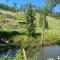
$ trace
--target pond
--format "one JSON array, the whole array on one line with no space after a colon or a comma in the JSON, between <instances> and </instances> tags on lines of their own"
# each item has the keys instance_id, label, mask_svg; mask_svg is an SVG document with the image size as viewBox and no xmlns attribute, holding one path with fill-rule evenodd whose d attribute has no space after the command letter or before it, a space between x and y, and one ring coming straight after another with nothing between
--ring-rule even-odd
<instances>
[{"instance_id":1,"label":"pond","mask_svg":"<svg viewBox=\"0 0 60 60\"><path fill-rule=\"evenodd\" d=\"M16 47L12 47L14 48L11 48L6 51L0 51L0 60L13 60L16 55L18 48Z\"/></svg>"},{"instance_id":2,"label":"pond","mask_svg":"<svg viewBox=\"0 0 60 60\"><path fill-rule=\"evenodd\" d=\"M40 47L35 54L34 59L35 60L60 60L60 46L47 46L45 47Z\"/></svg>"},{"instance_id":3,"label":"pond","mask_svg":"<svg viewBox=\"0 0 60 60\"><path fill-rule=\"evenodd\" d=\"M54 46L41 46L35 49L31 49L34 50L29 53L32 53L33 58L29 59L30 60L60 60L60 46L56 46L58 45ZM14 48L12 49L10 49L6 52L1 52L0 50L0 60L5 60L5 59L8 60L13 60L13 59L16 55L16 53L18 49ZM29 52L31 50L30 48ZM33 53L34 51L34 55ZM27 50L27 52L28 52L28 51ZM6 58L7 58L8 59L6 59Z\"/></svg>"}]
</instances>

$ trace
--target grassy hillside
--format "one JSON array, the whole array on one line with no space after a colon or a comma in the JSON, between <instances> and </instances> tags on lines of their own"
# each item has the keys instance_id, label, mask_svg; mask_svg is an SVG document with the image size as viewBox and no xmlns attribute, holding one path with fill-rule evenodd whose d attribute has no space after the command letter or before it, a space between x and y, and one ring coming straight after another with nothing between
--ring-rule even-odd
<instances>
[{"instance_id":1,"label":"grassy hillside","mask_svg":"<svg viewBox=\"0 0 60 60\"><path fill-rule=\"evenodd\" d=\"M25 28L20 26L19 23L20 21L24 21L22 22L26 21L26 17L25 19L26 16L24 12L18 12L14 13L9 11L1 10L0 11L1 15L0 13L0 24L4 30L5 28L9 30L10 30L14 29L12 30L17 30L18 28L18 30L22 28L24 28L25 30ZM60 29L60 20L57 19L52 17L47 16L47 20L49 25L49 29L47 30L51 30L55 31L56 29L56 31ZM37 14L36 13L36 17L35 15L36 19L35 21L37 28L36 26L36 31L39 32L40 32L41 28L39 26L39 16L41 15ZM9 14L11 16L9 17L8 17ZM9 18L11 17L12 15L12 18ZM14 17L15 17L15 18L14 19Z\"/></svg>"},{"instance_id":2,"label":"grassy hillside","mask_svg":"<svg viewBox=\"0 0 60 60\"><path fill-rule=\"evenodd\" d=\"M22 33L27 33L26 26L21 25L19 22L26 22L26 17L25 19L26 16L24 12L17 12L15 13L8 11L1 10L0 13L0 31L10 31L8 32L12 31L16 31ZM44 35L45 34L44 36L46 42L47 39L47 41L52 40L51 42L55 41L56 39L59 40L60 38L60 20L49 16L47 16L47 19L49 28L47 29L45 29L44 33L45 31ZM42 30L40 26L39 25L39 16L40 16L37 12L35 16L36 18L35 22L36 24L36 32L38 33L42 33ZM25 40L28 38L26 36L20 35L21 36L16 36L13 38L15 42L21 40ZM11 18L11 16L12 16L12 17ZM24 37L24 38L23 39L23 37ZM30 38L29 37L29 39L30 39Z\"/></svg>"},{"instance_id":3,"label":"grassy hillside","mask_svg":"<svg viewBox=\"0 0 60 60\"><path fill-rule=\"evenodd\" d=\"M49 29L47 29L45 30L45 34L48 39L60 39L60 20L57 19L52 17L47 16L48 23L49 25Z\"/></svg>"}]
</instances>

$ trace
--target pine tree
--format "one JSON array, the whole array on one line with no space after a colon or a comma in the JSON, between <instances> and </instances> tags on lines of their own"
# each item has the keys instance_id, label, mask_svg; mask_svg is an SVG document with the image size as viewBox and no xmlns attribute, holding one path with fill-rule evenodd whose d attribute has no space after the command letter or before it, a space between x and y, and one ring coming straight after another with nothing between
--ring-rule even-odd
<instances>
[{"instance_id":1,"label":"pine tree","mask_svg":"<svg viewBox=\"0 0 60 60\"><path fill-rule=\"evenodd\" d=\"M30 3L26 11L26 14L27 26L28 35L30 35L34 37L35 35L35 21L34 23L35 19L35 16L34 18L35 13L33 9L31 4Z\"/></svg>"}]
</instances>

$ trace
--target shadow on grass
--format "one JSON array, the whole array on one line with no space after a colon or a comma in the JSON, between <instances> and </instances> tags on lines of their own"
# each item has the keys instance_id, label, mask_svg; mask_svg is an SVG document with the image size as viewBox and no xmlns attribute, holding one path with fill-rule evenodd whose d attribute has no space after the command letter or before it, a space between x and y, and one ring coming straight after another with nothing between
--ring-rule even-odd
<instances>
[{"instance_id":1,"label":"shadow on grass","mask_svg":"<svg viewBox=\"0 0 60 60\"><path fill-rule=\"evenodd\" d=\"M9 32L5 31L0 31L0 39L9 39L14 36L19 35L20 35L20 33L16 31Z\"/></svg>"},{"instance_id":2,"label":"shadow on grass","mask_svg":"<svg viewBox=\"0 0 60 60\"><path fill-rule=\"evenodd\" d=\"M0 40L3 39L4 40L5 39L9 41L10 39L11 38L12 38L17 35L27 35L27 33L20 33L16 31L6 32L8 31L0 31ZM33 35L37 36L41 35L41 33L36 33Z\"/></svg>"}]
</instances>

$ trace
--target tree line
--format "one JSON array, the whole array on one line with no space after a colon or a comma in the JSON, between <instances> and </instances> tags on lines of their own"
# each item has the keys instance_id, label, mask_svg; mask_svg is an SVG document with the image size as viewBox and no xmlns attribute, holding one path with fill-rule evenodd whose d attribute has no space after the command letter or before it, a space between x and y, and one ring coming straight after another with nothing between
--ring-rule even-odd
<instances>
[{"instance_id":1,"label":"tree line","mask_svg":"<svg viewBox=\"0 0 60 60\"><path fill-rule=\"evenodd\" d=\"M17 11L13 6L11 7L7 5L0 3L0 9L6 10L9 11L14 11L12 12Z\"/></svg>"}]
</instances>

